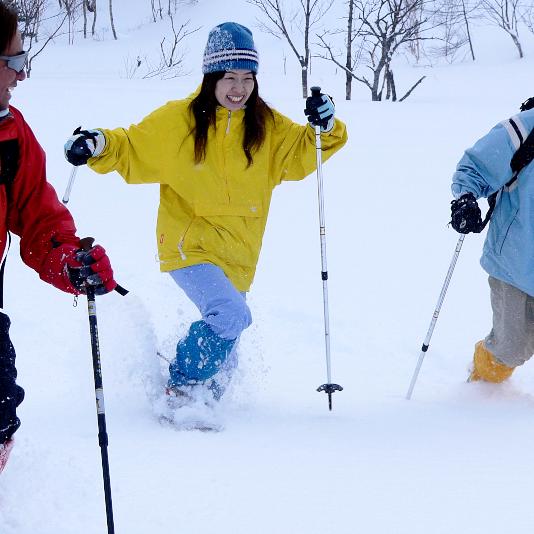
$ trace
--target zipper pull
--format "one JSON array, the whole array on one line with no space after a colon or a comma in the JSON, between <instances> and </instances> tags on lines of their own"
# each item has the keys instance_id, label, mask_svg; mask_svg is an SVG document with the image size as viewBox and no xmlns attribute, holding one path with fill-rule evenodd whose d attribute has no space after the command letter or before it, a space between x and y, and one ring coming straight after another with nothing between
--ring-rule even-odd
<instances>
[{"instance_id":1,"label":"zipper pull","mask_svg":"<svg viewBox=\"0 0 534 534\"><path fill-rule=\"evenodd\" d=\"M228 134L230 130L231 114L232 113L229 109L228 114L228 118L226 132L224 133Z\"/></svg>"}]
</instances>

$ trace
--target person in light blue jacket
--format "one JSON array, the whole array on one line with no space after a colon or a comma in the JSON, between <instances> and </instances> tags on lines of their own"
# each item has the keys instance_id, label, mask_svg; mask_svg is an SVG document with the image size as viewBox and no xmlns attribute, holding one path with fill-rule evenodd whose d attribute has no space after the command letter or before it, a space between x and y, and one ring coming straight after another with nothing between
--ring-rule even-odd
<instances>
[{"instance_id":1,"label":"person in light blue jacket","mask_svg":"<svg viewBox=\"0 0 534 534\"><path fill-rule=\"evenodd\" d=\"M529 163L516 173L511 169L512 158L534 127L534 110L528 110L500 123L465 152L452 178L452 192L455 199L451 202L452 227L460 233L481 232L483 225L477 199L495 195L495 206L490 222L480 263L489 276L493 322L492 329L485 339L476 343L470 381L480 380L497 383L508 379L515 368L526 362L534 353L534 163Z\"/></svg>"}]
</instances>

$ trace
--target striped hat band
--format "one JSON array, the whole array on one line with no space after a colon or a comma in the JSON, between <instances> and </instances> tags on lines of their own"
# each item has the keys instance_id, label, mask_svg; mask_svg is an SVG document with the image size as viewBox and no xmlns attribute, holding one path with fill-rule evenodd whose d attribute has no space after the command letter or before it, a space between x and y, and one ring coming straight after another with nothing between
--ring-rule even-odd
<instances>
[{"instance_id":1,"label":"striped hat band","mask_svg":"<svg viewBox=\"0 0 534 534\"><path fill-rule=\"evenodd\" d=\"M243 49L230 49L204 55L203 62L205 66L220 62L247 60L251 61L258 62L258 54L255 50Z\"/></svg>"}]
</instances>

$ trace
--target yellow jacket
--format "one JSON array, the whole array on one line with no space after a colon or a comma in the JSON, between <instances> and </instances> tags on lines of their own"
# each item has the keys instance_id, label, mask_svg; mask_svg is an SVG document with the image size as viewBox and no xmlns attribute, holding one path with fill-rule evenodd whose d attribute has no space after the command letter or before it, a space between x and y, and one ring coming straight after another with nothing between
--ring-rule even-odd
<instances>
[{"instance_id":1,"label":"yellow jacket","mask_svg":"<svg viewBox=\"0 0 534 534\"><path fill-rule=\"evenodd\" d=\"M90 167L101 174L117 170L128 184L160 183L160 201L157 226L157 241L161 271L169 271L201 263L211 263L220 267L239 291L248 291L253 279L259 255L273 189L284 180L301 180L316 169L316 160L314 131L311 127L299 125L274 110L274 122L267 118L265 142L253 156L253 163L249 168L242 148L244 111L230 112L222 106L217 109L215 129L209 128L205 161L194 164L194 138L191 134L193 117L188 107L194 95L186 99L169 102L146 117L139 124L112 130L103 129L106 139L106 147L98 157L89 160ZM322 134L323 160L328 158L345 144L347 139L346 126L337 119L333 130L327 134Z\"/></svg>"}]
</instances>

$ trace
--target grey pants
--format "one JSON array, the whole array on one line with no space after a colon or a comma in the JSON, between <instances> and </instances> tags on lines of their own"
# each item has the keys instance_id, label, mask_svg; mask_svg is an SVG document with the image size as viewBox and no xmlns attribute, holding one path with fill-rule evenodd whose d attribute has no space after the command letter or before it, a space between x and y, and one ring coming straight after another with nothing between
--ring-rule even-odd
<instances>
[{"instance_id":1,"label":"grey pants","mask_svg":"<svg viewBox=\"0 0 534 534\"><path fill-rule=\"evenodd\" d=\"M485 346L496 358L499 362L509 367L516 367L525 363L534 353L534 298L520 290L508 284L489 276L489 282L491 293L491 302L493 313L493 326L491 331L484 341Z\"/></svg>"}]
</instances>

